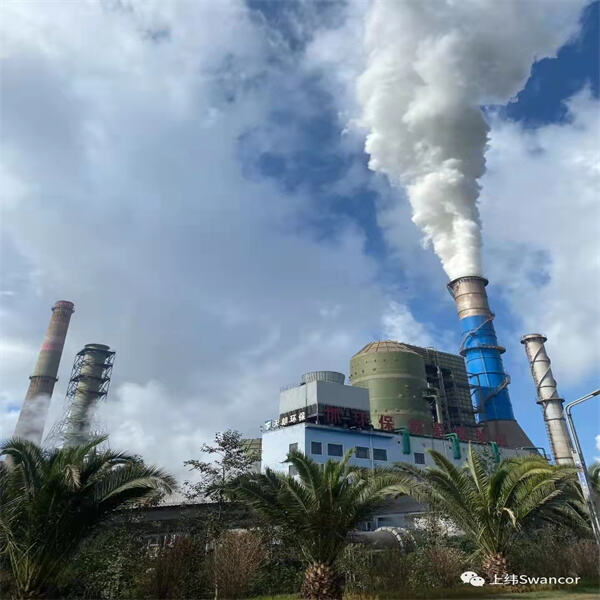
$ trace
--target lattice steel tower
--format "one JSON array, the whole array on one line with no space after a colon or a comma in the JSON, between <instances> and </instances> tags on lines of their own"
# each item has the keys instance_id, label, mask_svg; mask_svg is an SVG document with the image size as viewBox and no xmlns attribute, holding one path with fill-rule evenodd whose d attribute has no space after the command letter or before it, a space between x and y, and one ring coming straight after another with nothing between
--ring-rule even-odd
<instances>
[{"instance_id":1,"label":"lattice steel tower","mask_svg":"<svg viewBox=\"0 0 600 600\"><path fill-rule=\"evenodd\" d=\"M67 413L60 425L59 435L66 445L74 445L86 442L89 438L91 433L91 424L95 411L98 402L106 397L108 393L115 354L107 345L93 343L85 345L76 355L66 395L67 407Z\"/></svg>"}]
</instances>

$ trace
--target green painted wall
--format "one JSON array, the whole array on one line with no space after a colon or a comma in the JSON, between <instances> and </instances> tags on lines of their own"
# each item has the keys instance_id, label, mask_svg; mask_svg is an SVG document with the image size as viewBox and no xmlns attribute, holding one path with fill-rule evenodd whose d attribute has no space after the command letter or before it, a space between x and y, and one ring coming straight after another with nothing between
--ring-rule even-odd
<instances>
[{"instance_id":1,"label":"green painted wall","mask_svg":"<svg viewBox=\"0 0 600 600\"><path fill-rule=\"evenodd\" d=\"M424 359L410 349L390 351L382 350L370 351L368 347L395 347L388 343L375 343L366 346L362 351L352 357L350 364L350 377L352 385L369 389L371 420L374 428L380 428L380 419L382 415L392 417L394 428L407 427L410 420L417 420L426 423L424 433L431 433L431 414L427 403L423 398L423 393L427 386ZM403 348L399 343L395 348Z\"/></svg>"}]
</instances>

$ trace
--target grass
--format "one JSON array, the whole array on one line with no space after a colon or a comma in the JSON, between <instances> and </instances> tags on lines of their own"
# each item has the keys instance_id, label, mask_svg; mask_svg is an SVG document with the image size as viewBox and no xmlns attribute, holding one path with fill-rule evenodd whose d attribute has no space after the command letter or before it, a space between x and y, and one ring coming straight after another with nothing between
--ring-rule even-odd
<instances>
[{"instance_id":1,"label":"grass","mask_svg":"<svg viewBox=\"0 0 600 600\"><path fill-rule=\"evenodd\" d=\"M503 600L560 600L566 597L570 600L589 600L599 597L600 588L593 583L583 581L580 585L563 586L559 589L542 589L526 592L510 592L508 587L506 592L490 586L480 589L466 586L447 590L437 590L418 596L424 600L431 599L476 599L493 600L497 598ZM373 596L357 595L346 595L344 600L415 600L415 595L393 596L386 594ZM298 600L300 595L277 595L273 596L261 596L250 600Z\"/></svg>"},{"instance_id":2,"label":"grass","mask_svg":"<svg viewBox=\"0 0 600 600\"><path fill-rule=\"evenodd\" d=\"M408 592L404 595L383 595L368 597L348 597L347 600L415 600L419 599L426 600L456 599L475 600L492 600L496 599L507 600L560 600L564 598L571 600L589 600L599 598L600 588L596 585L583 583L579 585L566 585L559 588L544 588L540 585L537 590L516 592L511 590L510 585L503 589L498 586L488 586L481 588L477 588L469 586L459 587L448 590L432 590L415 596L414 592Z\"/></svg>"}]
</instances>

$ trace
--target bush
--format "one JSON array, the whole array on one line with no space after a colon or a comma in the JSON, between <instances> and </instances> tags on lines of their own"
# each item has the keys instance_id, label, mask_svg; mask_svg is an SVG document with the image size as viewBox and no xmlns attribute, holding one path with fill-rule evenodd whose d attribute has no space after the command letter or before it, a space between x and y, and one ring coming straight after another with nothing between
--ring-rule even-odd
<instances>
[{"instance_id":1,"label":"bush","mask_svg":"<svg viewBox=\"0 0 600 600\"><path fill-rule=\"evenodd\" d=\"M190 598L212 597L212 588L207 567L205 544L202 539L187 536L177 537L170 543L164 543L158 550L155 555L146 559L145 566L139 574L136 587L138 597L151 599Z\"/></svg>"},{"instance_id":2,"label":"bush","mask_svg":"<svg viewBox=\"0 0 600 600\"><path fill-rule=\"evenodd\" d=\"M350 594L357 595L367 593L375 589L374 572L374 552L364 545L356 544L348 544L338 560L338 567L340 571L344 576L345 582L345 591Z\"/></svg>"},{"instance_id":3,"label":"bush","mask_svg":"<svg viewBox=\"0 0 600 600\"><path fill-rule=\"evenodd\" d=\"M340 570L345 574L346 593L360 596L371 593L395 594L399 597L412 597L424 590L446 589L454 587L460 583L460 575L464 569L466 554L459 549L440 545L422 546L408 553L400 549L374 550L366 546L349 545L345 550L339 562Z\"/></svg>"},{"instance_id":4,"label":"bush","mask_svg":"<svg viewBox=\"0 0 600 600\"><path fill-rule=\"evenodd\" d=\"M294 547L289 540L282 540L280 535L271 528L266 527L261 530L261 536L264 553L264 559L258 571L250 583L249 596L274 596L280 594L286 594L295 593L300 589L304 574L305 566Z\"/></svg>"},{"instance_id":5,"label":"bush","mask_svg":"<svg viewBox=\"0 0 600 600\"><path fill-rule=\"evenodd\" d=\"M509 564L512 571L516 573L534 576L578 576L584 578L594 578L599 576L599 568L600 558L597 545L592 540L580 539L572 532L563 528L559 528L548 526L538 531L533 535L521 538L514 546L509 557Z\"/></svg>"},{"instance_id":6,"label":"bush","mask_svg":"<svg viewBox=\"0 0 600 600\"><path fill-rule=\"evenodd\" d=\"M265 557L264 549L260 535L252 531L228 531L223 534L216 545L213 556L213 575L217 598L225 598L229 600L245 597L250 585L251 581L256 575Z\"/></svg>"},{"instance_id":7,"label":"bush","mask_svg":"<svg viewBox=\"0 0 600 600\"><path fill-rule=\"evenodd\" d=\"M56 597L69 598L103 600L121 599L128 600L136 597L136 577L145 559L145 544L141 538L124 528L108 525L98 529L95 534L84 542L71 563L61 575L56 592Z\"/></svg>"},{"instance_id":8,"label":"bush","mask_svg":"<svg viewBox=\"0 0 600 600\"><path fill-rule=\"evenodd\" d=\"M592 540L579 540L565 550L565 558L569 568L569 574L575 576L592 579L600 578L600 553L597 544Z\"/></svg>"},{"instance_id":9,"label":"bush","mask_svg":"<svg viewBox=\"0 0 600 600\"><path fill-rule=\"evenodd\" d=\"M443 546L432 546L420 548L408 555L408 575L407 579L408 587L413 590L438 589L451 588L460 583L460 576L466 561L466 555L460 550Z\"/></svg>"}]
</instances>

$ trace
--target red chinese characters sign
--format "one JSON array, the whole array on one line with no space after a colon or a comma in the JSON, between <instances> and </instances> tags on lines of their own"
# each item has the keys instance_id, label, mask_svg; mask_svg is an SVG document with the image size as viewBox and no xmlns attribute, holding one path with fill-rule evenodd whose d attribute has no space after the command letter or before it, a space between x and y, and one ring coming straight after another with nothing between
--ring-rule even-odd
<instances>
[{"instance_id":1,"label":"red chinese characters sign","mask_svg":"<svg viewBox=\"0 0 600 600\"><path fill-rule=\"evenodd\" d=\"M393 431L394 429L394 425L392 416L384 415L379 416L379 421L380 429L386 431Z\"/></svg>"}]
</instances>

